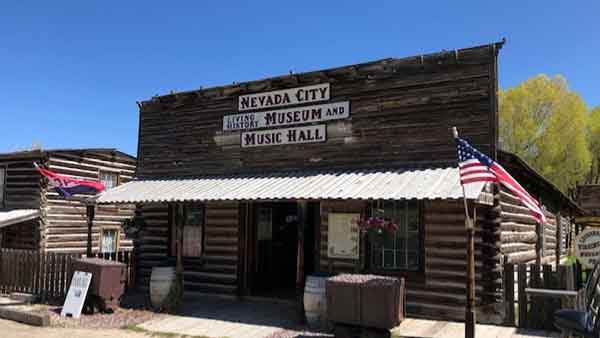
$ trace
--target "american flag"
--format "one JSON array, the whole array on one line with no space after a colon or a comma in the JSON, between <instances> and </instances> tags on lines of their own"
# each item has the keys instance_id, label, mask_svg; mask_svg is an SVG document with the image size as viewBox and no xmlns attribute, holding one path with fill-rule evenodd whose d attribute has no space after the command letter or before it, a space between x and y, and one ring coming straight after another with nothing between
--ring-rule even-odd
<instances>
[{"instance_id":1,"label":"american flag","mask_svg":"<svg viewBox=\"0 0 600 338\"><path fill-rule=\"evenodd\" d=\"M490 158L473 147L466 141L460 138L456 138L459 162L459 166L460 180L462 185L478 182L497 182L501 184L517 196L522 203L528 208L535 219L541 223L545 223L546 219L544 213L541 209L538 201L529 194L502 166Z\"/></svg>"},{"instance_id":2,"label":"american flag","mask_svg":"<svg viewBox=\"0 0 600 338\"><path fill-rule=\"evenodd\" d=\"M85 180L77 179L63 175L57 174L49 170L41 168L38 164L34 162L34 166L39 172L42 175L48 179L48 185L56 190L56 192L63 197L70 197L75 194L96 194L103 191L105 188L103 183L96 181Z\"/></svg>"}]
</instances>

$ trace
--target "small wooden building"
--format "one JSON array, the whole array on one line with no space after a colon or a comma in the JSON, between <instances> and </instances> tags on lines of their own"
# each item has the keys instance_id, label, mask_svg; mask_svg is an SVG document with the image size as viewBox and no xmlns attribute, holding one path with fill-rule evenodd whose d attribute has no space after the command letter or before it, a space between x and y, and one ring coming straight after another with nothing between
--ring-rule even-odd
<instances>
[{"instance_id":1,"label":"small wooden building","mask_svg":"<svg viewBox=\"0 0 600 338\"><path fill-rule=\"evenodd\" d=\"M576 191L577 201L581 207L585 212L586 215L593 216L600 216L600 184L588 184L584 185L579 185Z\"/></svg>"},{"instance_id":2,"label":"small wooden building","mask_svg":"<svg viewBox=\"0 0 600 338\"><path fill-rule=\"evenodd\" d=\"M543 231L515 197L492 186L471 186L466 192L471 209L477 208L476 237L477 304L493 306L500 300L503 261L536 261L538 234L544 232L549 258L563 253L555 249L557 238L553 212L568 216L574 206L570 200L513 155L498 152L497 79L497 58L502 43L404 58L392 58L360 64L154 97L139 104L140 116L137 180L100 195L98 205L109 203L139 204L146 224L140 240L138 264L141 287L147 287L152 267L175 263L177 238L181 238L186 292L252 297L294 298L301 291L308 273L364 272L407 277L409 315L461 320L464 316L466 271L466 237L461 189L458 176L456 149L450 128L456 125L462 136L482 151L508 164L509 169L537 189L535 195L554 204L547 206L550 223ZM399 224L398 232L378 235L360 233L356 221L374 214L381 214Z\"/></svg>"},{"instance_id":3,"label":"small wooden building","mask_svg":"<svg viewBox=\"0 0 600 338\"><path fill-rule=\"evenodd\" d=\"M134 176L137 161L134 157L114 149L58 149L56 150L34 150L0 154L0 247L5 248L37 250L45 252L86 253L87 240L86 207L78 198L90 196L78 196L70 200L60 196L49 187L47 179L41 176L34 166L34 162L56 173L76 178L102 181L108 189L127 182ZM126 238L121 228L123 221L133 216L134 207L123 205L106 205L98 208L93 229L93 252L132 251L132 241Z\"/></svg>"}]
</instances>

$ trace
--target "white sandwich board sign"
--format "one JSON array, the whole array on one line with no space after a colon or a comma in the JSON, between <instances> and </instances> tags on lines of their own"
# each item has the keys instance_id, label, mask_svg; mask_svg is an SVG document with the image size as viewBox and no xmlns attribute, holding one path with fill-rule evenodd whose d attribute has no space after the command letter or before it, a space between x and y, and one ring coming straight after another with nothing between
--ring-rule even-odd
<instances>
[{"instance_id":1,"label":"white sandwich board sign","mask_svg":"<svg viewBox=\"0 0 600 338\"><path fill-rule=\"evenodd\" d=\"M79 318L85 301L90 283L92 278L92 274L88 272L75 271L68 291L66 299L61 312L61 316L65 317L66 316L74 318Z\"/></svg>"}]
</instances>

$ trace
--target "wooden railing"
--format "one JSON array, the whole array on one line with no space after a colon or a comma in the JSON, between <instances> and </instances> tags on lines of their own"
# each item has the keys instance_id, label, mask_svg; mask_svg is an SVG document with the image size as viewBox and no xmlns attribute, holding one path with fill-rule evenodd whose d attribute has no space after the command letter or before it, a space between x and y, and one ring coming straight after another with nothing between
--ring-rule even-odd
<instances>
[{"instance_id":1,"label":"wooden railing","mask_svg":"<svg viewBox=\"0 0 600 338\"><path fill-rule=\"evenodd\" d=\"M505 264L503 274L503 293L505 309L505 324L521 328L555 330L553 322L553 313L558 309L575 307L577 299L573 296L579 288L577 275L578 271L576 265L557 265L511 264Z\"/></svg>"},{"instance_id":2,"label":"wooden railing","mask_svg":"<svg viewBox=\"0 0 600 338\"><path fill-rule=\"evenodd\" d=\"M15 292L29 293L39 296L42 302L64 298L68 290L72 273L72 261L83 256L79 254L53 253L46 253L30 250L0 249L0 294L9 294ZM120 252L111 254L96 254L97 257L121 262L127 264L127 278L126 285L129 287L134 285L134 265L131 252Z\"/></svg>"}]
</instances>

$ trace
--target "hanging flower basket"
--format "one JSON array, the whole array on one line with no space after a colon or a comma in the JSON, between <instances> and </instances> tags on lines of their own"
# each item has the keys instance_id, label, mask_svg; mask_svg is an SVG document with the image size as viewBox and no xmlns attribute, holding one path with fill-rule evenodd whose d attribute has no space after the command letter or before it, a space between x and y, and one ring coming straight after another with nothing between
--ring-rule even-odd
<instances>
[{"instance_id":1,"label":"hanging flower basket","mask_svg":"<svg viewBox=\"0 0 600 338\"><path fill-rule=\"evenodd\" d=\"M382 217L369 217L361 220L358 223L359 228L362 232L367 234L369 238L369 241L377 246L383 245L384 237L385 233L394 234L398 229L398 225L394 223L389 219Z\"/></svg>"},{"instance_id":2,"label":"hanging flower basket","mask_svg":"<svg viewBox=\"0 0 600 338\"><path fill-rule=\"evenodd\" d=\"M382 229L378 229L372 228L367 231L367 234L369 242L377 247L383 246L384 242L384 232Z\"/></svg>"}]
</instances>

